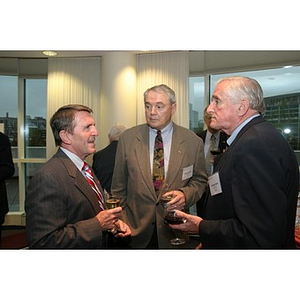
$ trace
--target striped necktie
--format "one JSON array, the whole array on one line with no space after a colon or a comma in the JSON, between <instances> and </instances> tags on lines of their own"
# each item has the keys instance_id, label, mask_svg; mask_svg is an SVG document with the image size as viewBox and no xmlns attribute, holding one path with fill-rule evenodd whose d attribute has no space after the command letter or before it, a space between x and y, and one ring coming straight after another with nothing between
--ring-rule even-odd
<instances>
[{"instance_id":1,"label":"striped necktie","mask_svg":"<svg viewBox=\"0 0 300 300\"><path fill-rule=\"evenodd\" d=\"M158 195L160 187L161 187L164 181L164 149L162 137L161 132L162 131L158 130L157 135L155 139L154 149L153 162L153 182L156 193Z\"/></svg>"},{"instance_id":2,"label":"striped necktie","mask_svg":"<svg viewBox=\"0 0 300 300\"><path fill-rule=\"evenodd\" d=\"M95 193L98 199L99 204L101 209L104 210L104 204L102 195L94 180L90 166L89 166L85 161L82 169L87 180L92 189Z\"/></svg>"}]
</instances>

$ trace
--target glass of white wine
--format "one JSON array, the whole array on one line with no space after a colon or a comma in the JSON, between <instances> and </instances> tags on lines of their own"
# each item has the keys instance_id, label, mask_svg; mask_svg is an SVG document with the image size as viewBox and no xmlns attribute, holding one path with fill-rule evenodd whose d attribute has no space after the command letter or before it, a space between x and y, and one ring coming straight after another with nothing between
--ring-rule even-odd
<instances>
[{"instance_id":1,"label":"glass of white wine","mask_svg":"<svg viewBox=\"0 0 300 300\"><path fill-rule=\"evenodd\" d=\"M110 195L106 201L106 207L109 211L109 209L113 209L119 207L120 205L120 200L119 198L112 195ZM114 225L114 227L110 230L109 231L113 234L119 233L117 232L119 231L116 225Z\"/></svg>"},{"instance_id":2,"label":"glass of white wine","mask_svg":"<svg viewBox=\"0 0 300 300\"><path fill-rule=\"evenodd\" d=\"M120 206L120 200L119 198L114 196L110 196L106 201L106 205L107 209L112 209Z\"/></svg>"}]
</instances>

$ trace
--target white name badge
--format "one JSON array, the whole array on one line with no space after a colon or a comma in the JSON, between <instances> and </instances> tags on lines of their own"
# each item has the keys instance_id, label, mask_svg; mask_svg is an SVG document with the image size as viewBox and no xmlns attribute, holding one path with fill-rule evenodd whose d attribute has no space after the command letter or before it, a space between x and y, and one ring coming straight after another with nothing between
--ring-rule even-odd
<instances>
[{"instance_id":1,"label":"white name badge","mask_svg":"<svg viewBox=\"0 0 300 300\"><path fill-rule=\"evenodd\" d=\"M182 179L183 181L192 177L193 175L193 165L191 165L191 166L183 168Z\"/></svg>"},{"instance_id":2,"label":"white name badge","mask_svg":"<svg viewBox=\"0 0 300 300\"><path fill-rule=\"evenodd\" d=\"M211 195L213 196L218 194L222 193L222 189L219 176L219 172L217 172L208 177L208 182L209 186Z\"/></svg>"}]
</instances>

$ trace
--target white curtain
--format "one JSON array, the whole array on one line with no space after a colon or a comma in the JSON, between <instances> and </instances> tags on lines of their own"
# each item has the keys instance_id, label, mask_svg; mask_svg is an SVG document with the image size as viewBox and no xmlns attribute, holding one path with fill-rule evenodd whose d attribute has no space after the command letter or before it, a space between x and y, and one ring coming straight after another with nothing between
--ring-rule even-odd
<instances>
[{"instance_id":1,"label":"white curtain","mask_svg":"<svg viewBox=\"0 0 300 300\"><path fill-rule=\"evenodd\" d=\"M143 96L144 91L152 86L160 84L166 84L175 91L177 101L177 109L173 118L174 122L189 129L189 109L188 88L189 66L189 60L188 51L182 51L178 52L159 53L151 54L143 54L137 55L137 124L145 123L145 118Z\"/></svg>"},{"instance_id":2,"label":"white curtain","mask_svg":"<svg viewBox=\"0 0 300 300\"><path fill-rule=\"evenodd\" d=\"M86 105L93 110L93 117L99 130L100 122L100 57L96 58L48 58L48 67L47 116L48 121L59 107L64 105L73 103ZM47 127L48 132L47 137L47 157L48 159L55 153L56 149L52 132L48 122ZM96 140L97 150L99 147L99 139Z\"/></svg>"}]
</instances>

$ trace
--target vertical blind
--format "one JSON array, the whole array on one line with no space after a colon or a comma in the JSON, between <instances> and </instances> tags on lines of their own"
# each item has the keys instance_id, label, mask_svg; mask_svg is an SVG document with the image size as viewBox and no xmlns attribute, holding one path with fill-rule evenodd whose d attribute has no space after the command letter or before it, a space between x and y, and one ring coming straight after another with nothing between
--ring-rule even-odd
<instances>
[{"instance_id":1,"label":"vertical blind","mask_svg":"<svg viewBox=\"0 0 300 300\"><path fill-rule=\"evenodd\" d=\"M81 104L90 107L93 111L93 117L96 124L100 125L100 57L95 58L49 58L48 67L48 86L47 95L48 99L47 104L47 119L49 120L59 107L69 104ZM55 145L53 136L48 121L47 128L47 158L49 158L55 153ZM99 139L96 139L97 149L98 147Z\"/></svg>"},{"instance_id":2,"label":"vertical blind","mask_svg":"<svg viewBox=\"0 0 300 300\"><path fill-rule=\"evenodd\" d=\"M177 101L177 109L173 119L176 124L189 128L189 112L188 89L189 67L189 60L188 51L182 51L178 52L159 53L151 54L143 54L137 55L137 124L145 123L145 118L143 96L144 91L152 86L160 84L166 84L175 91Z\"/></svg>"}]
</instances>

